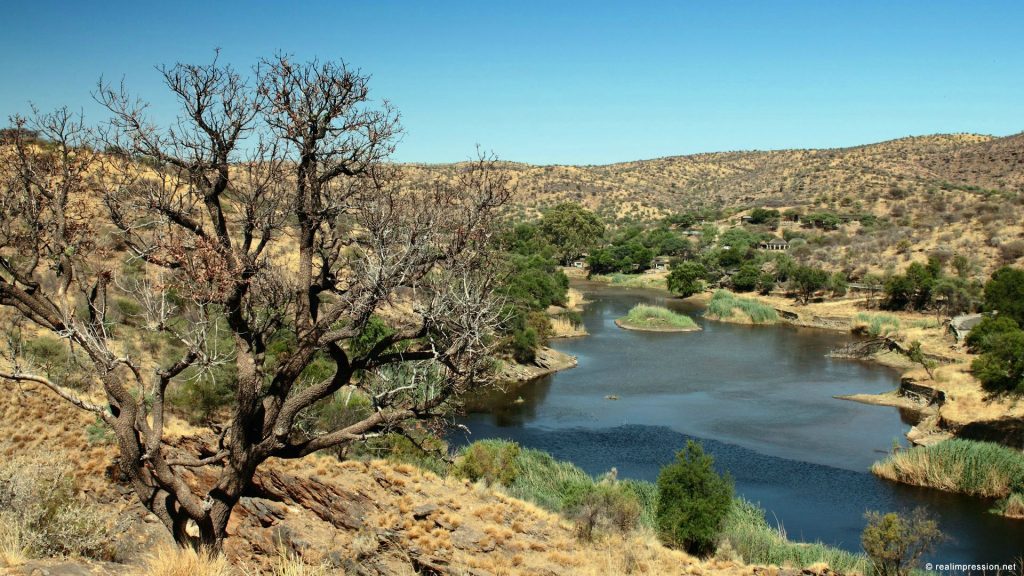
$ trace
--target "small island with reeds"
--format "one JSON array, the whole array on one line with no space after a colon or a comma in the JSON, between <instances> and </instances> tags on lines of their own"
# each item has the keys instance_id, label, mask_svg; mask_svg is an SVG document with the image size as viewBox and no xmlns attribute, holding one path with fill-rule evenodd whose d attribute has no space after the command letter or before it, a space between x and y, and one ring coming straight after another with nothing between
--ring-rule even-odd
<instances>
[{"instance_id":1,"label":"small island with reeds","mask_svg":"<svg viewBox=\"0 0 1024 576\"><path fill-rule=\"evenodd\" d=\"M702 330L693 319L686 315L677 313L663 307L640 304L636 304L626 316L615 320L615 324L623 329L641 331L664 332L685 332Z\"/></svg>"}]
</instances>

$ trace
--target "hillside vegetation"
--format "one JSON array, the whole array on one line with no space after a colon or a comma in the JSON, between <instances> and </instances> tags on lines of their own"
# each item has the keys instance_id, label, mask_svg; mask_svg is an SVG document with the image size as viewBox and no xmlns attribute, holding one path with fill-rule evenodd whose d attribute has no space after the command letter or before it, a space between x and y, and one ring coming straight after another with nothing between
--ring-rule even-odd
<instances>
[{"instance_id":1,"label":"hillside vegetation","mask_svg":"<svg viewBox=\"0 0 1024 576\"><path fill-rule=\"evenodd\" d=\"M758 207L795 210L804 214L823 211L835 213L845 221L834 232L809 235L810 257L851 273L896 269L930 251L971 254L981 274L1024 257L1021 217L1024 212L1024 134L1001 138L968 134L914 137L843 149L721 152L636 161L599 166L536 166L512 163L505 164L520 192L514 209L521 217L533 216L542 209L563 202L580 203L611 223L653 222L676 213L705 209L723 209L719 221L735 221L736 214ZM405 168L415 180L455 171L456 165L415 165ZM782 222L779 233L799 227L792 223Z\"/></svg>"}]
</instances>

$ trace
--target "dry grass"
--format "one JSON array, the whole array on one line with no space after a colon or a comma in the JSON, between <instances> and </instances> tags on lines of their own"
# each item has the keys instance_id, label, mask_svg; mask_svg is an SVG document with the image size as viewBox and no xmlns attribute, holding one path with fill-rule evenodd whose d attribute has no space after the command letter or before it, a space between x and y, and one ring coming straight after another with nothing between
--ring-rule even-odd
<instances>
[{"instance_id":1,"label":"dry grass","mask_svg":"<svg viewBox=\"0 0 1024 576\"><path fill-rule=\"evenodd\" d=\"M13 567L18 566L28 561L29 555L27 547L23 541L20 528L17 522L12 521L0 515L0 567Z\"/></svg>"},{"instance_id":2,"label":"dry grass","mask_svg":"<svg viewBox=\"0 0 1024 576\"><path fill-rule=\"evenodd\" d=\"M170 544L165 544L156 548L147 558L144 566L137 574L141 576L238 576L224 556L212 556L206 553L199 553L190 549L183 549Z\"/></svg>"}]
</instances>

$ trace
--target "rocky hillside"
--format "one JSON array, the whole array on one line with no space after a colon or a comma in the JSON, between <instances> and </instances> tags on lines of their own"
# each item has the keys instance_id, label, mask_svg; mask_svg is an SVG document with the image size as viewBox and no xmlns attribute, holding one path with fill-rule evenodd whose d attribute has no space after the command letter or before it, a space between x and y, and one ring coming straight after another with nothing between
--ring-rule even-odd
<instances>
[{"instance_id":1,"label":"rocky hillside","mask_svg":"<svg viewBox=\"0 0 1024 576\"><path fill-rule=\"evenodd\" d=\"M608 222L651 222L672 213L703 208L719 208L727 211L721 224L734 224L737 213L756 207L793 208L804 213L826 210L851 219L834 234L825 235L821 241L827 248L812 257L856 275L858 266L879 271L891 263L898 268L918 254L939 250L969 254L978 259L979 272L1024 256L1024 229L1020 225L1024 211L1024 133L1002 138L969 134L914 137L843 149L725 152L661 158L600 166L537 166L509 163L521 191L516 211L521 216L535 215L538 209L561 202L578 202L597 212ZM455 165L407 167L415 179L454 171ZM863 215L875 217L868 227L861 224Z\"/></svg>"}]
</instances>

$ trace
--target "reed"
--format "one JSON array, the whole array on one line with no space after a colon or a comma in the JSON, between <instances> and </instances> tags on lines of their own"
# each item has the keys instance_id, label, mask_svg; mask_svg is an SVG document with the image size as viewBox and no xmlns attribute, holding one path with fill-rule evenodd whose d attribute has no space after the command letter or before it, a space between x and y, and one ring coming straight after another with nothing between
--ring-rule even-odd
<instances>
[{"instance_id":1,"label":"reed","mask_svg":"<svg viewBox=\"0 0 1024 576\"><path fill-rule=\"evenodd\" d=\"M726 290L716 290L708 305L706 315L722 320L747 320L754 324L772 324L778 322L778 314L774 308L754 299L740 297Z\"/></svg>"}]
</instances>

